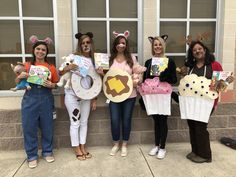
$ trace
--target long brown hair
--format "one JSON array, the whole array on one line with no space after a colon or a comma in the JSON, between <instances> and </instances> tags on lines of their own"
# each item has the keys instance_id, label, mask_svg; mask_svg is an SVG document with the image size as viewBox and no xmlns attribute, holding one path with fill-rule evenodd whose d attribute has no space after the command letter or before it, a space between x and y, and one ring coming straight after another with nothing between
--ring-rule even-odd
<instances>
[{"instance_id":1,"label":"long brown hair","mask_svg":"<svg viewBox=\"0 0 236 177\"><path fill-rule=\"evenodd\" d=\"M124 51L124 55L126 59L127 63L130 67L131 69L133 66L133 62L129 47L129 43L127 39L123 36L118 36L118 38L117 36L113 42L113 44L111 50L111 55L109 61L109 65L111 66L113 64L114 60L117 56L118 52L116 48L116 47L119 43L120 39L123 39L121 38L125 39L126 43L126 47Z\"/></svg>"}]
</instances>

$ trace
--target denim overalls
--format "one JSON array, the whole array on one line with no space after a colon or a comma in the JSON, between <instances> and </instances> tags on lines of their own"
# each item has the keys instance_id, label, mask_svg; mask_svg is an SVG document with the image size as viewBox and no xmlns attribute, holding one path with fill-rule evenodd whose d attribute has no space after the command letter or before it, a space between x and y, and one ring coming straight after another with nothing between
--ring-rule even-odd
<instances>
[{"instance_id":1,"label":"denim overalls","mask_svg":"<svg viewBox=\"0 0 236 177\"><path fill-rule=\"evenodd\" d=\"M27 156L28 161L34 160L38 158L38 128L42 129L41 130L42 153L42 156L47 156L52 155L53 145L52 147L53 141L53 109L54 103L53 99L54 99L52 94L51 89L38 85L30 84L32 90L27 90L24 95L22 101L22 107L21 111L22 115L22 123L24 139L24 144Z\"/></svg>"}]
</instances>

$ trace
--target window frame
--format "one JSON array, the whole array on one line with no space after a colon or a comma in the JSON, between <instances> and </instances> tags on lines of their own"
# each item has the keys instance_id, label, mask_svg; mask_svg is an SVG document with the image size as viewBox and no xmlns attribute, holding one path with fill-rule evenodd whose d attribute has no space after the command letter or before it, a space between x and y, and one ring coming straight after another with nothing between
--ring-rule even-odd
<instances>
[{"instance_id":1,"label":"window frame","mask_svg":"<svg viewBox=\"0 0 236 177\"><path fill-rule=\"evenodd\" d=\"M58 25L57 16L57 2L56 0L52 0L53 16L54 17L24 17L23 14L23 10L22 1L24 0L18 0L18 7L19 15L17 16L0 16L0 21L7 20L7 21L11 20L15 21L19 21L20 33L21 53L22 54L0 54L0 61L3 57L5 58L18 57L22 59L22 62L25 62L27 57L32 57L32 54L26 54L25 48L24 37L24 21L53 21L54 29L54 40L55 54L48 54L48 57L55 57L55 62L57 67L58 63L58 42L57 35L58 37L57 30ZM23 89L16 92L13 92L9 90L0 90L0 97L18 96L22 96L24 93Z\"/></svg>"},{"instance_id":2,"label":"window frame","mask_svg":"<svg viewBox=\"0 0 236 177\"><path fill-rule=\"evenodd\" d=\"M216 23L215 28L215 49L214 53L217 61L218 60L219 62L220 55L222 52L222 44L220 44L220 36L222 33L222 31L220 27L222 21L221 17L223 5L223 2L220 0L216 0L216 17L214 18L190 18L190 10L191 0L187 0L187 17L185 18L161 18L160 15L160 1L162 0L156 0L157 2L157 27L156 25L157 32L156 30L157 35L160 35L160 26L161 22L186 22L186 36L188 36L190 32L190 23L193 22L214 22ZM166 53L167 56L186 56L186 53L188 49L188 45L186 43L186 52L184 53Z\"/></svg>"},{"instance_id":3,"label":"window frame","mask_svg":"<svg viewBox=\"0 0 236 177\"><path fill-rule=\"evenodd\" d=\"M138 57L140 64L144 63L143 62L143 48L142 44L143 40L143 0L137 0L137 17L135 18L113 18L109 17L109 10L110 4L109 0L106 0L105 7L106 5L106 16L104 17L97 17L99 18L93 17L77 17L77 0L72 0L72 19L73 47L74 51L76 49L77 41L74 37L74 36L78 31L78 25L77 27L78 21L102 21L106 23L106 41L107 53L110 54L110 22L117 21L125 22L128 21L137 22L137 53L133 53L134 55ZM96 42L95 40L95 44L96 46Z\"/></svg>"}]
</instances>

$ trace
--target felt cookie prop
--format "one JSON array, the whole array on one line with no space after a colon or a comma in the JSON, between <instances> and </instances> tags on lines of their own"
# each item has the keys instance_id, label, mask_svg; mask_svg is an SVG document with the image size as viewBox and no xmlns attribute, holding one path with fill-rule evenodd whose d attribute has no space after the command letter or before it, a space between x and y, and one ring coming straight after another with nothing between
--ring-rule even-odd
<instances>
[{"instance_id":1,"label":"felt cookie prop","mask_svg":"<svg viewBox=\"0 0 236 177\"><path fill-rule=\"evenodd\" d=\"M127 99L131 94L133 90L133 82L131 76L126 72L119 69L115 69L111 68L106 74L103 79L103 90L106 97L110 100L114 102L121 102Z\"/></svg>"},{"instance_id":2,"label":"felt cookie prop","mask_svg":"<svg viewBox=\"0 0 236 177\"><path fill-rule=\"evenodd\" d=\"M181 96L193 96L205 98L211 99L215 99L218 97L218 93L215 91L211 91L210 88L211 80L206 78L202 76L199 77L195 74L186 75L186 76L180 80L180 84L178 88L179 92Z\"/></svg>"}]
</instances>

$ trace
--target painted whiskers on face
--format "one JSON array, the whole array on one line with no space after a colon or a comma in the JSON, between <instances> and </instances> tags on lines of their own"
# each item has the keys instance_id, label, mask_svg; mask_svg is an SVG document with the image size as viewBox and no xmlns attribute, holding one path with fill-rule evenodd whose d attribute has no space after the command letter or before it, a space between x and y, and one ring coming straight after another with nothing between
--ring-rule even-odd
<instances>
[{"instance_id":1,"label":"painted whiskers on face","mask_svg":"<svg viewBox=\"0 0 236 177\"><path fill-rule=\"evenodd\" d=\"M91 41L89 37L87 38L85 38L82 42L81 44L82 52L87 53L89 53L91 50Z\"/></svg>"}]
</instances>

